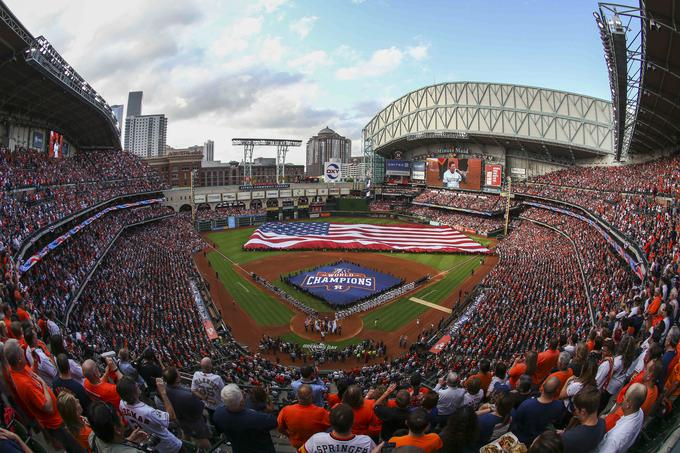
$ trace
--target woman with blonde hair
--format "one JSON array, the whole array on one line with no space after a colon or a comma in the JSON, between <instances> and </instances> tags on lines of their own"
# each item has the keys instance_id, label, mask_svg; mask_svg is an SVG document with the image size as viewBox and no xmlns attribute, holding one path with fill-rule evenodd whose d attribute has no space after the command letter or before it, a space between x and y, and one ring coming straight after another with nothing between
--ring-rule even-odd
<instances>
[{"instance_id":1,"label":"woman with blonde hair","mask_svg":"<svg viewBox=\"0 0 680 453\"><path fill-rule=\"evenodd\" d=\"M73 394L67 391L62 391L57 398L57 406L60 413L68 430L71 434L86 451L90 452L92 451L89 445L89 437L92 431L86 418L81 415L83 411L79 401Z\"/></svg>"}]
</instances>

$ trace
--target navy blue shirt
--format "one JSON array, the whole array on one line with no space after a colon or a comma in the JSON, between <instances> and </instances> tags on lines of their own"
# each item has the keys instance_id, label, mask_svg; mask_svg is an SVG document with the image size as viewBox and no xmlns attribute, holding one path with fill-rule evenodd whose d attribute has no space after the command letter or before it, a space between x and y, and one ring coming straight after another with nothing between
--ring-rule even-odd
<instances>
[{"instance_id":1,"label":"navy blue shirt","mask_svg":"<svg viewBox=\"0 0 680 453\"><path fill-rule=\"evenodd\" d=\"M503 418L499 416L492 413L486 413L478 417L479 435L478 440L478 444L480 448L490 442L492 436L494 431L495 426L503 421Z\"/></svg>"},{"instance_id":2,"label":"navy blue shirt","mask_svg":"<svg viewBox=\"0 0 680 453\"><path fill-rule=\"evenodd\" d=\"M213 422L217 429L227 437L231 441L233 453L275 453L275 451L269 431L277 427L277 420L274 415L258 412L251 409L245 409L239 412L231 412L224 406L220 406L215 411L213 418Z\"/></svg>"},{"instance_id":3,"label":"navy blue shirt","mask_svg":"<svg viewBox=\"0 0 680 453\"><path fill-rule=\"evenodd\" d=\"M558 400L554 400L547 404L539 402L538 398L531 398L524 401L514 413L511 431L517 436L520 441L526 445L531 445L534 439L544 431L548 426L557 422L562 416L564 410L564 406L562 402Z\"/></svg>"},{"instance_id":4,"label":"navy blue shirt","mask_svg":"<svg viewBox=\"0 0 680 453\"><path fill-rule=\"evenodd\" d=\"M56 397L63 390L67 390L74 394L80 403L84 413L87 413L87 410L91 401L89 396L83 386L76 380L72 378L65 380L58 376L52 381L52 389Z\"/></svg>"},{"instance_id":5,"label":"navy blue shirt","mask_svg":"<svg viewBox=\"0 0 680 453\"><path fill-rule=\"evenodd\" d=\"M578 425L568 430L564 431L562 438L565 452L572 452L587 453L595 450L606 433L605 420L600 418L595 426L590 426Z\"/></svg>"}]
</instances>

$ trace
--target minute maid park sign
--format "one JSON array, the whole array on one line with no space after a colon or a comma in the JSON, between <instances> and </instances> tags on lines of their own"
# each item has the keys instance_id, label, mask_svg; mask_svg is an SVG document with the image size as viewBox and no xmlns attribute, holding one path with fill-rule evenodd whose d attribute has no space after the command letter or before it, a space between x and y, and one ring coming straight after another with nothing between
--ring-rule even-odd
<instances>
[{"instance_id":1,"label":"minute maid park sign","mask_svg":"<svg viewBox=\"0 0 680 453\"><path fill-rule=\"evenodd\" d=\"M354 272L350 269L342 268L336 268L329 272L320 271L315 274L307 274L302 284L303 287L314 288L325 287L327 291L340 291L344 292L354 288L370 290L375 290L375 277L360 273Z\"/></svg>"}]
</instances>

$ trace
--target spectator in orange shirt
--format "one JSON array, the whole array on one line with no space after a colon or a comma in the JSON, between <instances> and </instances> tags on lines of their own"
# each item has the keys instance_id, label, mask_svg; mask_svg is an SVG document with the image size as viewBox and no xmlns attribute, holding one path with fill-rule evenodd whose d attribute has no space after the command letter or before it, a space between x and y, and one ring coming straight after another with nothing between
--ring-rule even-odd
<instances>
[{"instance_id":1,"label":"spectator in orange shirt","mask_svg":"<svg viewBox=\"0 0 680 453\"><path fill-rule=\"evenodd\" d=\"M562 389L566 382L570 377L574 375L573 370L569 367L569 363L571 359L571 356L568 352L564 351L559 354L557 365L558 370L548 376L548 378L552 377L556 377L560 382L557 392L558 394L561 393Z\"/></svg>"},{"instance_id":2,"label":"spectator in orange shirt","mask_svg":"<svg viewBox=\"0 0 680 453\"><path fill-rule=\"evenodd\" d=\"M660 307L662 302L662 298L660 290L661 289L657 287L655 290L654 297L652 301L647 308L647 313L654 315L656 314Z\"/></svg>"},{"instance_id":3,"label":"spectator in orange shirt","mask_svg":"<svg viewBox=\"0 0 680 453\"><path fill-rule=\"evenodd\" d=\"M90 359L86 360L82 365L82 369L85 379L84 386L89 395L95 400L103 401L111 404L113 407L118 408L120 403L120 397L116 389L115 382L122 378L122 374L111 358L106 358L107 365L105 374L102 379L98 367L94 361Z\"/></svg>"},{"instance_id":4,"label":"spectator in orange shirt","mask_svg":"<svg viewBox=\"0 0 680 453\"><path fill-rule=\"evenodd\" d=\"M57 406L66 426L68 430L84 450L91 451L89 445L89 437L92 432L92 430L87 419L82 416L83 409L78 400L72 393L65 391L59 395L57 402Z\"/></svg>"},{"instance_id":5,"label":"spectator in orange shirt","mask_svg":"<svg viewBox=\"0 0 680 453\"><path fill-rule=\"evenodd\" d=\"M289 438L291 444L294 448L298 449L314 434L325 431L330 425L328 421L328 412L324 409L313 404L313 394L311 386L307 384L302 384L299 388L297 394L298 401L297 404L287 405L279 412L278 419L278 430Z\"/></svg>"},{"instance_id":6,"label":"spectator in orange shirt","mask_svg":"<svg viewBox=\"0 0 680 453\"><path fill-rule=\"evenodd\" d=\"M539 383L546 379L551 372L557 365L558 360L560 353L558 349L558 338L554 336L550 338L548 349L538 354L537 360L536 379Z\"/></svg>"},{"instance_id":7,"label":"spectator in orange shirt","mask_svg":"<svg viewBox=\"0 0 680 453\"><path fill-rule=\"evenodd\" d=\"M39 376L31 371L27 364L24 352L16 339L10 339L4 344L3 353L10 367L10 374L18 397L27 411L29 416L37 421L50 438L62 444L67 451L80 453L85 451L65 428L63 421L57 409L56 399L53 392Z\"/></svg>"},{"instance_id":8,"label":"spectator in orange shirt","mask_svg":"<svg viewBox=\"0 0 680 453\"><path fill-rule=\"evenodd\" d=\"M349 385L347 380L343 378L336 380L335 385L338 393L329 393L326 395L326 399L329 409L340 403L345 392Z\"/></svg>"},{"instance_id":9,"label":"spectator in orange shirt","mask_svg":"<svg viewBox=\"0 0 680 453\"><path fill-rule=\"evenodd\" d=\"M424 434L429 425L429 419L427 414L423 409L417 408L410 412L406 420L406 424L409 430L408 435L391 437L388 441L395 444L395 447L412 446L422 449L426 453L430 453L439 450L444 445L439 435L435 433Z\"/></svg>"},{"instance_id":10,"label":"spectator in orange shirt","mask_svg":"<svg viewBox=\"0 0 680 453\"><path fill-rule=\"evenodd\" d=\"M492 380L493 374L490 370L490 364L489 360L485 359L481 359L479 363L479 372L476 374L471 376L466 380L465 385L467 387L468 382L475 377L479 378L481 387L484 392L484 395L487 396L487 391Z\"/></svg>"},{"instance_id":11,"label":"spectator in orange shirt","mask_svg":"<svg viewBox=\"0 0 680 453\"><path fill-rule=\"evenodd\" d=\"M20 300L19 302L18 300L16 312L19 322L30 321L31 319L30 314L24 309L24 305L23 300Z\"/></svg>"},{"instance_id":12,"label":"spectator in orange shirt","mask_svg":"<svg viewBox=\"0 0 680 453\"><path fill-rule=\"evenodd\" d=\"M362 434L367 435L373 438L377 438L381 430L381 422L374 412L374 401L364 400L362 393L361 387L354 385L350 385L343 396L343 402L351 407L354 415L354 419L352 429L352 434Z\"/></svg>"},{"instance_id":13,"label":"spectator in orange shirt","mask_svg":"<svg viewBox=\"0 0 680 453\"><path fill-rule=\"evenodd\" d=\"M537 353L534 351L527 351L524 358L517 357L508 373L511 388L516 388L517 383L521 375L526 374L531 376L533 385L538 385L536 372L537 368Z\"/></svg>"}]
</instances>

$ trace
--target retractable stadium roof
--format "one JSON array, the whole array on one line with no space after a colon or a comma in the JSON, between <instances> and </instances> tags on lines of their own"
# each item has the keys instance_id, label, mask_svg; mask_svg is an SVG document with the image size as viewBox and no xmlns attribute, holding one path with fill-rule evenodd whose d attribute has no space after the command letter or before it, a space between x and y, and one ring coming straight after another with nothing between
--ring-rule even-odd
<instances>
[{"instance_id":1,"label":"retractable stadium roof","mask_svg":"<svg viewBox=\"0 0 680 453\"><path fill-rule=\"evenodd\" d=\"M35 38L18 20L4 3L0 0L0 119L11 121L21 125L44 128L62 133L70 143L79 149L121 149L119 134L115 124L115 117L107 103L59 54L44 37Z\"/></svg>"}]
</instances>

